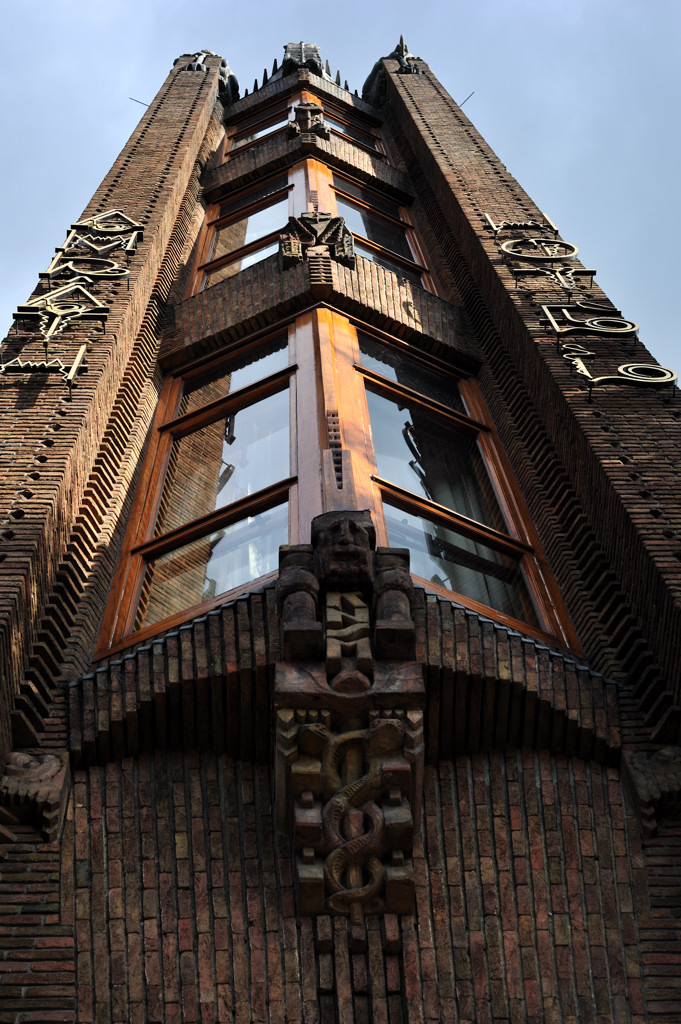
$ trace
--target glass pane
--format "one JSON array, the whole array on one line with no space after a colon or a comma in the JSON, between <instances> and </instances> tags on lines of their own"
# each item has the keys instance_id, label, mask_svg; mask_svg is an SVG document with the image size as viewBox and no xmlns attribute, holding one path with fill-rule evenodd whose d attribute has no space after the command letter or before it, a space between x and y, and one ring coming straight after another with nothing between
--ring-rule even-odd
<instances>
[{"instance_id":1,"label":"glass pane","mask_svg":"<svg viewBox=\"0 0 681 1024\"><path fill-rule=\"evenodd\" d=\"M412 271L396 260L392 260L388 257L375 250L374 250L355 239L355 250L357 254L369 259L376 264L392 272L416 286L421 286L422 282L421 275L418 271Z\"/></svg>"},{"instance_id":2,"label":"glass pane","mask_svg":"<svg viewBox=\"0 0 681 1024\"><path fill-rule=\"evenodd\" d=\"M254 128L249 131L245 134L239 134L235 139L232 145L232 151L247 144L272 133L286 126L288 122L288 117L283 117L274 123L258 129Z\"/></svg>"},{"instance_id":3,"label":"glass pane","mask_svg":"<svg viewBox=\"0 0 681 1024\"><path fill-rule=\"evenodd\" d=\"M240 193L237 197L227 200L219 208L219 219L235 213L242 208L265 198L288 187L288 175L282 175L261 184L256 187Z\"/></svg>"},{"instance_id":4,"label":"glass pane","mask_svg":"<svg viewBox=\"0 0 681 1024\"><path fill-rule=\"evenodd\" d=\"M239 258L214 269L206 271L203 285L204 289L228 278L278 252L279 242L274 242L253 250Z\"/></svg>"},{"instance_id":5,"label":"glass pane","mask_svg":"<svg viewBox=\"0 0 681 1024\"><path fill-rule=\"evenodd\" d=\"M214 532L189 544L161 556L147 565L134 629L143 628L273 571L277 568L279 547L288 541L288 505L285 503Z\"/></svg>"},{"instance_id":6,"label":"glass pane","mask_svg":"<svg viewBox=\"0 0 681 1024\"><path fill-rule=\"evenodd\" d=\"M173 441L164 487L154 535L160 535L277 482L289 474L289 393L286 389Z\"/></svg>"},{"instance_id":7,"label":"glass pane","mask_svg":"<svg viewBox=\"0 0 681 1024\"><path fill-rule=\"evenodd\" d=\"M337 203L339 215L343 216L349 229L353 232L361 235L373 242L413 262L413 255L409 246L404 228L392 223L366 208L357 206L337 194Z\"/></svg>"},{"instance_id":8,"label":"glass pane","mask_svg":"<svg viewBox=\"0 0 681 1024\"><path fill-rule=\"evenodd\" d=\"M375 208L399 220L400 216L399 204L392 200L373 191L369 191L351 180L334 173L333 178L333 184L338 190L363 201Z\"/></svg>"},{"instance_id":9,"label":"glass pane","mask_svg":"<svg viewBox=\"0 0 681 1024\"><path fill-rule=\"evenodd\" d=\"M405 398L398 403L368 389L367 396L378 472L381 477L411 492L499 530L504 530L505 526L473 434L455 427L435 415L426 407Z\"/></svg>"},{"instance_id":10,"label":"glass pane","mask_svg":"<svg viewBox=\"0 0 681 1024\"><path fill-rule=\"evenodd\" d=\"M426 397L463 413L466 411L455 381L447 375L430 369L415 361L405 357L397 351L358 332L359 347L362 354L362 365L386 378L420 393Z\"/></svg>"},{"instance_id":11,"label":"glass pane","mask_svg":"<svg viewBox=\"0 0 681 1024\"><path fill-rule=\"evenodd\" d=\"M279 337L250 350L241 356L235 356L227 362L223 360L218 367L200 377L194 377L186 381L182 400L177 415L183 415L258 381L288 365L288 350L286 337Z\"/></svg>"},{"instance_id":12,"label":"glass pane","mask_svg":"<svg viewBox=\"0 0 681 1024\"><path fill-rule=\"evenodd\" d=\"M324 115L325 122L332 128L352 139L361 143L365 146L376 149L376 139L368 132L363 131L353 125L340 120L332 116L325 110Z\"/></svg>"},{"instance_id":13,"label":"glass pane","mask_svg":"<svg viewBox=\"0 0 681 1024\"><path fill-rule=\"evenodd\" d=\"M258 239L274 232L282 230L288 219L288 196L279 201L251 213L246 217L238 219L216 230L215 237L209 259L213 261L252 243Z\"/></svg>"},{"instance_id":14,"label":"glass pane","mask_svg":"<svg viewBox=\"0 0 681 1024\"><path fill-rule=\"evenodd\" d=\"M536 615L516 561L492 548L462 536L442 524L407 512L386 503L384 509L389 540L392 546L407 547L411 555L411 571L431 582L445 587L503 613L538 627Z\"/></svg>"}]
</instances>

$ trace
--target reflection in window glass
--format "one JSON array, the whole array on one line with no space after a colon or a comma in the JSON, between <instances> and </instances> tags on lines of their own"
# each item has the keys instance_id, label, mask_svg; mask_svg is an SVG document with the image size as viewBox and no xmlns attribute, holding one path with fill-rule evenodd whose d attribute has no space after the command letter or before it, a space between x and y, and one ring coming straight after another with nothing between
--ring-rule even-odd
<instances>
[{"instance_id":1,"label":"reflection in window glass","mask_svg":"<svg viewBox=\"0 0 681 1024\"><path fill-rule=\"evenodd\" d=\"M166 533L192 520L250 495L274 483L289 473L289 392L287 388L186 435L174 439L167 469L162 501L156 523L155 536Z\"/></svg>"},{"instance_id":2,"label":"reflection in window glass","mask_svg":"<svg viewBox=\"0 0 681 1024\"><path fill-rule=\"evenodd\" d=\"M283 504L223 528L159 557L147 565L134 629L141 629L275 570L278 564L279 547L288 541L288 504Z\"/></svg>"},{"instance_id":3,"label":"reflection in window glass","mask_svg":"<svg viewBox=\"0 0 681 1024\"><path fill-rule=\"evenodd\" d=\"M381 252L361 243L355 238L354 248L356 253L370 260L376 264L394 273L403 279L416 286L421 286L422 282L421 273L411 270L403 264L397 260L393 260Z\"/></svg>"},{"instance_id":4,"label":"reflection in window glass","mask_svg":"<svg viewBox=\"0 0 681 1024\"><path fill-rule=\"evenodd\" d=\"M268 343L264 343L259 346L231 359L227 365L222 360L218 367L198 377L193 377L185 382L183 398L177 415L182 415L228 395L260 380L288 366L288 355L287 338L279 337Z\"/></svg>"},{"instance_id":5,"label":"reflection in window glass","mask_svg":"<svg viewBox=\"0 0 681 1024\"><path fill-rule=\"evenodd\" d=\"M264 199L288 187L288 175L281 175L246 191L233 198L226 200L220 207L218 216L220 219L234 214L243 208Z\"/></svg>"},{"instance_id":6,"label":"reflection in window glass","mask_svg":"<svg viewBox=\"0 0 681 1024\"><path fill-rule=\"evenodd\" d=\"M367 395L374 446L379 476L415 494L442 505L478 522L503 530L504 524L479 452L475 435L451 425L420 403L404 398L397 402L367 389Z\"/></svg>"},{"instance_id":7,"label":"reflection in window glass","mask_svg":"<svg viewBox=\"0 0 681 1024\"><path fill-rule=\"evenodd\" d=\"M538 627L536 615L516 561L491 547L465 537L439 522L429 520L385 503L384 508L390 546L407 547L410 551L412 572L433 583L447 588L498 611Z\"/></svg>"},{"instance_id":8,"label":"reflection in window glass","mask_svg":"<svg viewBox=\"0 0 681 1024\"><path fill-rule=\"evenodd\" d=\"M244 134L240 133L235 137L231 147L233 151L247 144L255 141L285 127L288 123L288 117L282 117L280 120L258 129L254 128Z\"/></svg>"},{"instance_id":9,"label":"reflection in window glass","mask_svg":"<svg viewBox=\"0 0 681 1024\"><path fill-rule=\"evenodd\" d=\"M353 232L361 235L373 242L413 262L413 255L407 240L404 228L385 219L371 210L363 207L358 206L337 194L337 203L339 215L343 216L349 229Z\"/></svg>"},{"instance_id":10,"label":"reflection in window glass","mask_svg":"<svg viewBox=\"0 0 681 1024\"><path fill-rule=\"evenodd\" d=\"M463 413L466 411L455 382L446 374L430 369L410 358L406 358L398 351L376 341L358 331L359 348L362 354L362 365L388 379L420 393L426 397Z\"/></svg>"},{"instance_id":11,"label":"reflection in window glass","mask_svg":"<svg viewBox=\"0 0 681 1024\"><path fill-rule=\"evenodd\" d=\"M337 131L369 148L377 149L376 139L367 131L363 131L351 124L336 118L331 115L325 109L324 116L326 124Z\"/></svg>"},{"instance_id":12,"label":"reflection in window glass","mask_svg":"<svg viewBox=\"0 0 681 1024\"><path fill-rule=\"evenodd\" d=\"M221 265L213 270L206 270L202 288L207 288L233 276L251 266L278 252L279 242L273 242L253 250L237 259Z\"/></svg>"},{"instance_id":13,"label":"reflection in window glass","mask_svg":"<svg viewBox=\"0 0 681 1024\"><path fill-rule=\"evenodd\" d=\"M255 211L244 217L216 229L215 236L210 255L210 261L216 260L250 244L260 238L281 230L288 220L288 198L285 197L277 202Z\"/></svg>"},{"instance_id":14,"label":"reflection in window glass","mask_svg":"<svg viewBox=\"0 0 681 1024\"><path fill-rule=\"evenodd\" d=\"M333 184L336 189L364 202L372 207L385 213L395 219L400 220L400 209L398 203L377 192L371 191L352 180L333 173Z\"/></svg>"}]
</instances>

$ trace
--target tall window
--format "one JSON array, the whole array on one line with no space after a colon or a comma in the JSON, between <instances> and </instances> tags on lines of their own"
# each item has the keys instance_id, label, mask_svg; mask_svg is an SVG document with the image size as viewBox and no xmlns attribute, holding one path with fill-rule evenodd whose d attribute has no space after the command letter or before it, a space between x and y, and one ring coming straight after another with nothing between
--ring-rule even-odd
<instances>
[{"instance_id":1,"label":"tall window","mask_svg":"<svg viewBox=\"0 0 681 1024\"><path fill-rule=\"evenodd\" d=\"M338 214L344 218L348 227L354 234L356 252L418 285L422 285L422 276L427 270L418 260L418 247L412 231L405 221L404 212L396 201L345 176L333 172L333 188Z\"/></svg>"},{"instance_id":2,"label":"tall window","mask_svg":"<svg viewBox=\"0 0 681 1024\"><path fill-rule=\"evenodd\" d=\"M279 235L288 221L290 187L287 173L267 180L224 201L212 209L207 222L198 271L197 290L210 286L241 271L278 251Z\"/></svg>"},{"instance_id":3,"label":"tall window","mask_svg":"<svg viewBox=\"0 0 681 1024\"><path fill-rule=\"evenodd\" d=\"M104 631L113 644L126 635L175 618L184 611L277 570L279 546L289 541L289 496L295 481L291 457L290 384L295 368L290 363L286 333L203 369L199 369L168 381L162 395L156 425L134 509L118 582L123 587L120 602L109 610Z\"/></svg>"},{"instance_id":4,"label":"tall window","mask_svg":"<svg viewBox=\"0 0 681 1024\"><path fill-rule=\"evenodd\" d=\"M386 532L391 545L410 548L412 572L427 581L539 628L540 624L521 564L529 546L510 535L482 448L490 445L490 427L469 417L455 379L393 351L368 336L359 333L360 374L364 378L376 469L374 480L381 494Z\"/></svg>"},{"instance_id":5,"label":"tall window","mask_svg":"<svg viewBox=\"0 0 681 1024\"><path fill-rule=\"evenodd\" d=\"M444 363L354 326L339 313L321 308L300 315L287 329L171 377L164 386L96 656L158 632L274 576L280 544L308 542L311 518L328 508L371 508L379 543L408 548L416 581L500 620L534 633L549 633L569 646L575 639L526 512L473 381L457 378ZM334 472L328 473L330 450L339 440L351 457L352 471L339 496Z\"/></svg>"}]
</instances>

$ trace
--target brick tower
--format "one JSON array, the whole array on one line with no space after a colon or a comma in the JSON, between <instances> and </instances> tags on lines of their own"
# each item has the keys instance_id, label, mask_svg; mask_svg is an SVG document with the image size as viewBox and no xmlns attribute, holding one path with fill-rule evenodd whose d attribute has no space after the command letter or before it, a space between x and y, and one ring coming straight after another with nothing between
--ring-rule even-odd
<instances>
[{"instance_id":1,"label":"brick tower","mask_svg":"<svg viewBox=\"0 0 681 1024\"><path fill-rule=\"evenodd\" d=\"M371 70L361 98L332 78L314 44L287 44L282 65L244 96L226 61L208 50L180 57L112 169L45 269L2 346L0 529L0 1022L372 1022L678 1022L681 1018L681 671L681 452L676 377L646 352L629 312L614 309L571 241L533 204L422 61L401 42Z\"/></svg>"}]
</instances>

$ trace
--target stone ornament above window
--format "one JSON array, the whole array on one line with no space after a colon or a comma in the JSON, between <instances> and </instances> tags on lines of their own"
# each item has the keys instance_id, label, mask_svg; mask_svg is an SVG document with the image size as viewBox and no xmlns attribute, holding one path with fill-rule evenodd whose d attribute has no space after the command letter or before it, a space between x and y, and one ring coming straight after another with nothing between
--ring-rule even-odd
<instances>
[{"instance_id":1,"label":"stone ornament above window","mask_svg":"<svg viewBox=\"0 0 681 1024\"><path fill-rule=\"evenodd\" d=\"M327 256L353 269L355 265L355 257L353 236L347 228L344 218L314 211L303 213L298 217L291 217L286 232L280 236L280 254L284 269L313 256Z\"/></svg>"},{"instance_id":2,"label":"stone ornament above window","mask_svg":"<svg viewBox=\"0 0 681 1024\"><path fill-rule=\"evenodd\" d=\"M290 121L288 127L289 137L300 137L303 141L308 136L314 136L326 139L330 139L330 132L324 121L324 111L322 105L312 102L300 102L294 108L294 120Z\"/></svg>"},{"instance_id":3,"label":"stone ornament above window","mask_svg":"<svg viewBox=\"0 0 681 1024\"><path fill-rule=\"evenodd\" d=\"M415 627L411 610L412 590L407 550L375 548L375 531L368 511L340 511L317 516L312 523L312 544L281 547L277 593L280 615L283 659L276 667L277 747L276 789L278 828L293 835L301 912L344 914L359 923L365 914L413 912L414 884L411 856L415 823L419 823L423 762L423 711L424 689L422 667L415 662Z\"/></svg>"}]
</instances>

